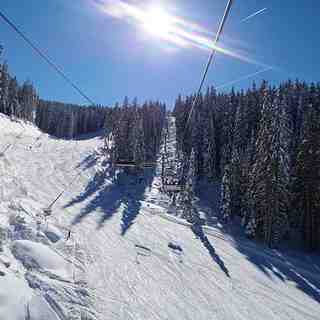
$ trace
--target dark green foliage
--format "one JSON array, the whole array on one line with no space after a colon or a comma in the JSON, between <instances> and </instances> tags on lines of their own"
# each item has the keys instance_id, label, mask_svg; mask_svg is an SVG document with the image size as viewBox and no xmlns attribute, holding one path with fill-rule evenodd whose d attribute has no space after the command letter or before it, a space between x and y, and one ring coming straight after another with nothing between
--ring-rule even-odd
<instances>
[{"instance_id":1,"label":"dark green foliage","mask_svg":"<svg viewBox=\"0 0 320 320\"><path fill-rule=\"evenodd\" d=\"M290 129L289 122L284 103L278 93L272 92L266 92L260 123L260 128L256 144L256 149L255 160L250 175L250 197L252 200L252 215L249 219L255 219L258 228L257 232L269 246L274 246L278 244L288 229L289 182L289 159Z\"/></svg>"},{"instance_id":2,"label":"dark green foliage","mask_svg":"<svg viewBox=\"0 0 320 320\"><path fill-rule=\"evenodd\" d=\"M129 162L133 162L137 164L145 162L152 162L156 161L156 156L160 145L162 129L165 122L165 105L155 102L144 103L142 106L139 106L136 100L130 105L128 99L125 99L122 108L117 107L111 110L109 115L106 119L106 127L111 129L106 131L106 134L110 135L113 142L113 146L111 151L112 157L112 162L124 161Z\"/></svg>"},{"instance_id":3,"label":"dark green foliage","mask_svg":"<svg viewBox=\"0 0 320 320\"><path fill-rule=\"evenodd\" d=\"M186 130L186 123L194 96L178 97L173 114L176 116L178 151L185 156L183 164L187 173L191 149L195 150L195 158L196 178L203 177L222 181L222 214L227 220L239 215L248 236L261 238L270 246L277 246L285 235L289 234L289 228L299 228L307 248L312 249L319 248L319 205L320 189L319 149L320 137L319 126L320 92L320 84L308 84L298 81L282 83L278 88L270 88L264 80L259 88L255 85L245 92L216 93L214 89L208 89L205 95L199 99L200 103L192 116L188 130Z\"/></svg>"},{"instance_id":4,"label":"dark green foliage","mask_svg":"<svg viewBox=\"0 0 320 320\"><path fill-rule=\"evenodd\" d=\"M21 86L18 85L16 78L10 76L8 66L5 62L0 65L0 112L9 116L12 116L33 122L35 117L35 111L38 105L39 100L34 88L32 84L28 80Z\"/></svg>"},{"instance_id":5,"label":"dark green foliage","mask_svg":"<svg viewBox=\"0 0 320 320\"><path fill-rule=\"evenodd\" d=\"M310 104L305 114L303 126L303 140L299 147L296 166L294 171L292 203L292 210L291 223L296 227L301 229L305 246L309 250L320 249L320 114L319 103L317 106Z\"/></svg>"}]
</instances>

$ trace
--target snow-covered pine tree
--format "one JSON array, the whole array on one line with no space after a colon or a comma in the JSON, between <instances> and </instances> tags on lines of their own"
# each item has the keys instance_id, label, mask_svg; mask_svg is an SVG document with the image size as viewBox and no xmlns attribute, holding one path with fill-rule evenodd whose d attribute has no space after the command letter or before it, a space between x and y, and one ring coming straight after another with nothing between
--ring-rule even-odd
<instances>
[{"instance_id":1,"label":"snow-covered pine tree","mask_svg":"<svg viewBox=\"0 0 320 320\"><path fill-rule=\"evenodd\" d=\"M8 67L7 63L3 63L0 67L0 86L1 90L0 99L0 112L5 114L10 115L9 100L9 89L10 77L8 71Z\"/></svg>"},{"instance_id":2,"label":"snow-covered pine tree","mask_svg":"<svg viewBox=\"0 0 320 320\"><path fill-rule=\"evenodd\" d=\"M297 163L294 176L294 191L291 211L296 214L291 220L295 226L299 226L301 229L305 246L309 250L315 250L320 248L320 138L320 106L318 101L318 106L310 104L306 112L303 125L303 139L298 151Z\"/></svg>"},{"instance_id":3,"label":"snow-covered pine tree","mask_svg":"<svg viewBox=\"0 0 320 320\"><path fill-rule=\"evenodd\" d=\"M21 118L22 114L22 109L19 102L18 91L18 83L15 77L10 79L8 96L9 100L9 104L10 114L19 118Z\"/></svg>"},{"instance_id":4,"label":"snow-covered pine tree","mask_svg":"<svg viewBox=\"0 0 320 320\"><path fill-rule=\"evenodd\" d=\"M231 208L232 216L237 215L242 216L244 211L247 206L245 203L245 195L247 187L246 178L247 159L246 154L248 141L247 140L247 120L245 112L244 98L243 91L239 97L234 129L232 149L231 159L229 167L229 180L231 185L229 189L231 193Z\"/></svg>"},{"instance_id":5,"label":"snow-covered pine tree","mask_svg":"<svg viewBox=\"0 0 320 320\"><path fill-rule=\"evenodd\" d=\"M222 173L226 164L230 163L232 154L232 150L234 130L236 112L237 108L237 98L233 88L231 94L227 95L226 97L220 96L220 100L225 102L220 104L220 108L223 108L220 112L221 122L220 126L221 136L220 142L221 144L220 149L221 147L221 158L220 162L221 168Z\"/></svg>"},{"instance_id":6,"label":"snow-covered pine tree","mask_svg":"<svg viewBox=\"0 0 320 320\"><path fill-rule=\"evenodd\" d=\"M184 190L180 198L180 202L182 203L183 215L182 217L192 223L196 223L198 221L196 211L194 207L195 195L196 172L195 163L195 153L193 149L191 151L189 162L189 166Z\"/></svg>"},{"instance_id":7,"label":"snow-covered pine tree","mask_svg":"<svg viewBox=\"0 0 320 320\"><path fill-rule=\"evenodd\" d=\"M273 90L268 90L265 95L259 132L257 142L257 151L251 175L250 190L252 201L251 215L247 229L254 224L258 229L256 230L263 238L266 243L271 247L277 245L288 229L288 217L287 212L289 196L289 161L290 127L285 105L281 97Z\"/></svg>"},{"instance_id":8,"label":"snow-covered pine tree","mask_svg":"<svg viewBox=\"0 0 320 320\"><path fill-rule=\"evenodd\" d=\"M22 115L23 119L33 122L35 121L35 110L38 104L38 98L37 96L34 88L30 81L25 81L22 87L20 88L19 93L19 101L22 108Z\"/></svg>"},{"instance_id":9,"label":"snow-covered pine tree","mask_svg":"<svg viewBox=\"0 0 320 320\"><path fill-rule=\"evenodd\" d=\"M198 99L198 103L194 109L193 115L190 122L191 142L191 146L194 153L194 168L196 176L200 176L203 172L203 155L202 151L203 139L203 128L205 123L205 119L202 115L203 103L203 98L201 93Z\"/></svg>"},{"instance_id":10,"label":"snow-covered pine tree","mask_svg":"<svg viewBox=\"0 0 320 320\"><path fill-rule=\"evenodd\" d=\"M134 135L133 140L134 138L133 153L133 158L135 162L139 164L145 162L145 154L146 156L144 140L143 122L141 116L142 115L137 114L137 118L134 125Z\"/></svg>"},{"instance_id":11,"label":"snow-covered pine tree","mask_svg":"<svg viewBox=\"0 0 320 320\"><path fill-rule=\"evenodd\" d=\"M203 139L201 147L202 147L203 171L204 175L208 177L210 181L219 177L217 170L217 161L216 128L214 110L214 102L215 93L214 89L208 89L204 99L204 106L202 114L203 121L202 122L202 131Z\"/></svg>"},{"instance_id":12,"label":"snow-covered pine tree","mask_svg":"<svg viewBox=\"0 0 320 320\"><path fill-rule=\"evenodd\" d=\"M231 194L232 193L231 186L231 173L230 166L227 164L225 168L222 180L221 197L221 209L223 220L227 222L231 219L232 215L232 211Z\"/></svg>"},{"instance_id":13,"label":"snow-covered pine tree","mask_svg":"<svg viewBox=\"0 0 320 320\"><path fill-rule=\"evenodd\" d=\"M127 97L126 97L122 106L119 112L119 119L116 126L114 134L115 149L114 151L115 157L115 161L123 160L126 161L133 161L133 149L134 145L133 136L133 130L134 126L133 125L135 118L135 112L133 108L130 108Z\"/></svg>"}]
</instances>

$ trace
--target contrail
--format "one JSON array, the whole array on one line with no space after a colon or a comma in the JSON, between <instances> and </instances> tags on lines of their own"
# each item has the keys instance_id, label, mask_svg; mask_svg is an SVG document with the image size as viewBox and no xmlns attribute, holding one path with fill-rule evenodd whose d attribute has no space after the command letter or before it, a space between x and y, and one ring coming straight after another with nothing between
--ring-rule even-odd
<instances>
[{"instance_id":1,"label":"contrail","mask_svg":"<svg viewBox=\"0 0 320 320\"><path fill-rule=\"evenodd\" d=\"M269 67L264 69L263 69L254 73L252 73L250 74L237 79L223 84L215 87L215 89L220 89L227 86L232 85L234 84L250 78L260 74L263 73L264 73L273 69L273 67Z\"/></svg>"},{"instance_id":2,"label":"contrail","mask_svg":"<svg viewBox=\"0 0 320 320\"><path fill-rule=\"evenodd\" d=\"M261 14L267 10L267 8L264 8L252 14L241 20L241 22L244 22L256 16L257 15Z\"/></svg>"}]
</instances>

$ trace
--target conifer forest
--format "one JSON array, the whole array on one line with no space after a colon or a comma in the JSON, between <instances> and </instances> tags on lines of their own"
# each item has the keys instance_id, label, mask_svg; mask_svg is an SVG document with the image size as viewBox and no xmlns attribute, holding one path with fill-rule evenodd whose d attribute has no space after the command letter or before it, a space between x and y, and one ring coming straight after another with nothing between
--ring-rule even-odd
<instances>
[{"instance_id":1,"label":"conifer forest","mask_svg":"<svg viewBox=\"0 0 320 320\"><path fill-rule=\"evenodd\" d=\"M283 239L296 238L301 240L307 250L318 250L320 245L320 84L289 80L274 88L263 82L258 88L255 84L247 91L219 93L212 87L207 89L205 94L201 95L191 120L190 126L186 129L186 123L195 95L177 97L172 114L176 119L177 137L177 149L181 163L193 166L194 185L199 179L221 182L221 215L226 222L233 221L237 216L248 238L263 240L270 247L276 247ZM161 142L161 134L165 124L166 105L160 102L146 102L140 106L135 98L131 103L126 97L121 105L117 103L114 107L69 105L59 102L41 100L31 82L27 81L20 86L15 77L10 75L7 63L2 63L1 68L1 94L0 111L6 115L32 122L41 130L57 137L71 139L80 134L85 134L104 129L106 136L112 131L114 142L113 158L135 161L154 161ZM182 170L180 180L186 179L188 170Z\"/></svg>"},{"instance_id":2,"label":"conifer forest","mask_svg":"<svg viewBox=\"0 0 320 320\"><path fill-rule=\"evenodd\" d=\"M234 0L84 0L70 1L60 0L32 1L0 0L0 320L320 320L320 66L315 58L320 55L319 34L320 1Z\"/></svg>"}]
</instances>

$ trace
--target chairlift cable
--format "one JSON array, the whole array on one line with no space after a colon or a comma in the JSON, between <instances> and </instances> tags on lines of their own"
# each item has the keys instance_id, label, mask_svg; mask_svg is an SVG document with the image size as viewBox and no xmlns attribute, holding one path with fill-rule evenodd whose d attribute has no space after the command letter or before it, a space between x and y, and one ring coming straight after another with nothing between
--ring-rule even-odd
<instances>
[{"instance_id":1,"label":"chairlift cable","mask_svg":"<svg viewBox=\"0 0 320 320\"><path fill-rule=\"evenodd\" d=\"M62 196L67 190L69 188L73 185L77 179L81 174L82 173L80 170L79 172L71 181L68 187L68 188L64 188L57 196L49 205L45 210L47 211L51 210L54 205Z\"/></svg>"},{"instance_id":2,"label":"chairlift cable","mask_svg":"<svg viewBox=\"0 0 320 320\"><path fill-rule=\"evenodd\" d=\"M217 50L216 48L222 34L225 24L230 13L233 2L233 0L229 0L227 4L221 21L215 38L212 51L210 55L207 63L201 80L200 85L195 98L194 98L192 106L190 111L188 115L188 117L185 128L185 136L186 134L188 129L189 123L193 114L195 108L197 104L206 78L209 70L210 66L214 60L215 55L216 57Z\"/></svg>"},{"instance_id":3,"label":"chairlift cable","mask_svg":"<svg viewBox=\"0 0 320 320\"><path fill-rule=\"evenodd\" d=\"M95 102L85 94L83 90L71 80L61 68L49 58L47 54L34 43L11 19L0 10L0 18L16 32L39 56L55 71L79 94L91 105L95 105ZM25 132L25 127L19 135L19 137ZM32 147L37 140L43 135L43 132L31 146ZM8 147L4 150L7 151ZM10 145L15 145L14 143ZM18 135L16 138L18 139Z\"/></svg>"},{"instance_id":4,"label":"chairlift cable","mask_svg":"<svg viewBox=\"0 0 320 320\"><path fill-rule=\"evenodd\" d=\"M190 111L189 111L184 131L183 137L186 138L186 137L189 132L189 125L195 109L198 103L203 87L206 78L211 64L214 62L214 57L216 56L217 52L217 45L220 39L226 23L228 17L230 13L233 2L233 0L228 0L227 4L216 35L211 54L210 55L203 74L197 93L193 101ZM182 170L182 175L184 171L185 170ZM182 181L183 185L184 184L186 183Z\"/></svg>"},{"instance_id":5,"label":"chairlift cable","mask_svg":"<svg viewBox=\"0 0 320 320\"><path fill-rule=\"evenodd\" d=\"M64 71L45 54L43 50L42 50L37 46L18 28L16 24L14 24L1 10L0 12L0 17L19 35L37 54L52 68L70 85L87 101L89 102L89 104L95 105L94 101L90 98L66 75Z\"/></svg>"}]
</instances>

